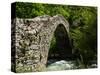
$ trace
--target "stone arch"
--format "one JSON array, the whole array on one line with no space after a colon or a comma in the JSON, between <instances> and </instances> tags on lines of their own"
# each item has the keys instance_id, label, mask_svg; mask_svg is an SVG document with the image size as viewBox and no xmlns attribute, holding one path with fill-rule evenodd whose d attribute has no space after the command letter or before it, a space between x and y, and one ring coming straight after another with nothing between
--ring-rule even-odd
<instances>
[{"instance_id":1,"label":"stone arch","mask_svg":"<svg viewBox=\"0 0 100 75\"><path fill-rule=\"evenodd\" d=\"M42 42L45 42L43 47L45 48L43 50L41 50L40 56L41 56L41 63L43 63L43 66L46 66L46 63L47 63L48 53L49 53L50 43L54 33L58 26L59 27L59 25L62 25L64 27L67 33L69 39L68 40L69 40L69 43L71 47L71 43L70 43L70 36L69 36L69 25L68 23L64 17L60 15L56 15L56 16L49 18L49 22L47 22L47 26L45 26L46 24L43 26L44 28L41 29L40 35L41 33L44 33L44 35L41 36L43 40L44 39ZM43 45L43 43L40 42L40 44L42 44ZM48 32L46 33L46 32ZM45 37L44 36L45 35ZM44 38L43 37L44 37ZM42 48L41 48L42 49Z\"/></svg>"},{"instance_id":2,"label":"stone arch","mask_svg":"<svg viewBox=\"0 0 100 75\"><path fill-rule=\"evenodd\" d=\"M11 63L16 65L12 66L16 68L16 70L14 71L18 72L20 71L20 67L23 68L23 71L31 71L29 70L34 71L43 71L41 70L45 69L47 61L48 53L50 46L50 42L57 27L61 24L62 24L66 31L68 35L69 39L70 42L69 29L69 25L68 21L63 17L64 16L58 15L51 17L47 15L43 15L45 16L39 16L35 18L31 19L21 19L17 18L12 20L12 45L13 43L12 48L12 52L14 52L13 57L12 55L12 60L15 60ZM16 30L13 30L14 29ZM16 35L13 35L14 34ZM13 41L14 40L16 41ZM14 43L16 44L13 44ZM17 47L14 47L15 46Z\"/></svg>"}]
</instances>

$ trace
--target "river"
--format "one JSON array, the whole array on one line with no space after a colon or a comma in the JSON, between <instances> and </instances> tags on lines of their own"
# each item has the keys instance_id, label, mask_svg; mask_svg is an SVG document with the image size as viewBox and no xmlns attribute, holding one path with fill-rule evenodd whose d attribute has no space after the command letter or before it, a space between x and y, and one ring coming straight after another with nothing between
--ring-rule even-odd
<instances>
[{"instance_id":1,"label":"river","mask_svg":"<svg viewBox=\"0 0 100 75\"><path fill-rule=\"evenodd\" d=\"M80 65L74 60L68 61L70 60L53 60L55 59L51 60L53 59L49 60L47 64L46 71L56 71L65 70L78 69L82 68L82 65ZM96 66L95 64L95 67L93 67L94 69ZM91 67L93 66L88 67L91 68L93 68Z\"/></svg>"},{"instance_id":2,"label":"river","mask_svg":"<svg viewBox=\"0 0 100 75\"><path fill-rule=\"evenodd\" d=\"M78 68L75 63L77 63L75 61L71 61L63 60L55 61L57 60L49 60L47 66L46 71L56 71L63 70L76 69Z\"/></svg>"}]
</instances>

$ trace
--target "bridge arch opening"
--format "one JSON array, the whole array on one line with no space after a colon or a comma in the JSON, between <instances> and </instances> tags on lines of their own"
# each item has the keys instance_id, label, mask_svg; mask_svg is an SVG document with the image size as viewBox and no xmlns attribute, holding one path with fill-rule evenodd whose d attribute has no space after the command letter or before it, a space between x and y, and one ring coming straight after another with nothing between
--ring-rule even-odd
<instances>
[{"instance_id":1,"label":"bridge arch opening","mask_svg":"<svg viewBox=\"0 0 100 75\"><path fill-rule=\"evenodd\" d=\"M47 66L51 63L55 62L56 61L63 60L67 60L71 57L72 53L72 51L71 46L68 34L66 29L64 25L63 24L59 24L54 32L50 45L48 56L47 62Z\"/></svg>"}]
</instances>

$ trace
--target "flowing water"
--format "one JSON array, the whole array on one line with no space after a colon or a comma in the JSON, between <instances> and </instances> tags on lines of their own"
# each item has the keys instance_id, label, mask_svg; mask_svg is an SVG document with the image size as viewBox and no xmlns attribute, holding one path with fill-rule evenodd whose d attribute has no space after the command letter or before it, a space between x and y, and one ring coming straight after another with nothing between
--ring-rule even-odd
<instances>
[{"instance_id":1,"label":"flowing water","mask_svg":"<svg viewBox=\"0 0 100 75\"><path fill-rule=\"evenodd\" d=\"M61 60L57 61L58 60L49 60L47 66L46 71L55 71L64 70L75 69L79 68L76 66L76 62L74 61Z\"/></svg>"},{"instance_id":2,"label":"flowing water","mask_svg":"<svg viewBox=\"0 0 100 75\"><path fill-rule=\"evenodd\" d=\"M46 71L56 71L65 70L78 69L83 68L83 65L78 63L76 62L78 61L72 60L58 60L50 59L52 60L48 60L47 67L46 66ZM88 66L88 68L96 68L98 66L95 64L91 64L93 65ZM94 65L95 65L95 66L94 67Z\"/></svg>"}]
</instances>

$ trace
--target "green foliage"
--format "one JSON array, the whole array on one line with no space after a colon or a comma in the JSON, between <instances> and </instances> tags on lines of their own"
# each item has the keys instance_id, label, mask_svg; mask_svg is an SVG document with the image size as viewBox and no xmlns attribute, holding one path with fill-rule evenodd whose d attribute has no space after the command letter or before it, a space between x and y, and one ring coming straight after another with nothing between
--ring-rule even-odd
<instances>
[{"instance_id":1,"label":"green foliage","mask_svg":"<svg viewBox=\"0 0 100 75\"><path fill-rule=\"evenodd\" d=\"M66 6L53 5L49 4L50 5L46 4L42 4L36 3L37 4L33 3L35 4L31 3L27 3L19 2L21 3L17 2L16 7L16 16L20 18L33 18L37 16L44 15L48 15L53 16L54 15L61 14L66 17L68 17L70 15L69 12L65 12L69 10L67 9Z\"/></svg>"},{"instance_id":2,"label":"green foliage","mask_svg":"<svg viewBox=\"0 0 100 75\"><path fill-rule=\"evenodd\" d=\"M74 40L74 44L75 48L79 49L80 52L83 58L84 62L84 64L88 65L88 62L92 60L96 60L97 54L97 22L96 24L97 20L97 13L95 12L97 12L96 8L92 8L88 7L83 9L80 8L81 12L79 13L81 16L82 17L78 17L82 19L79 23L79 25L77 26L73 26L70 33L71 33L71 35ZM79 11L78 9L77 12Z\"/></svg>"}]
</instances>

